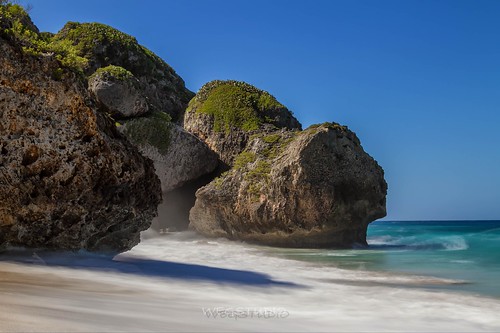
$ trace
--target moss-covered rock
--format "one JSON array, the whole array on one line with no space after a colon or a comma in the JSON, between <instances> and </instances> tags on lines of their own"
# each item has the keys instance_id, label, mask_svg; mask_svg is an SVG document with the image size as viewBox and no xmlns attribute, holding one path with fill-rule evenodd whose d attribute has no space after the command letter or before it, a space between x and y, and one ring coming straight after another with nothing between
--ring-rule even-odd
<instances>
[{"instance_id":1,"label":"moss-covered rock","mask_svg":"<svg viewBox=\"0 0 500 333\"><path fill-rule=\"evenodd\" d=\"M65 42L70 43L75 49L78 55L88 60L88 64L84 69L85 74L89 76L99 69L111 65L122 67L134 75L140 82L142 91L148 99L152 110L169 113L175 120L183 113L189 101L194 94L185 88L184 82L167 63L145 47L139 44L135 38L116 29L100 23L86 23L68 22L53 38L54 42L60 43Z\"/></svg>"},{"instance_id":2,"label":"moss-covered rock","mask_svg":"<svg viewBox=\"0 0 500 333\"><path fill-rule=\"evenodd\" d=\"M89 89L97 99L115 119L128 118L142 115L149 111L149 107L146 98L141 90L139 81L130 71L118 66L111 65L106 67L100 68L90 77L88 81Z\"/></svg>"},{"instance_id":3,"label":"moss-covered rock","mask_svg":"<svg viewBox=\"0 0 500 333\"><path fill-rule=\"evenodd\" d=\"M91 79L98 77L102 79L120 81L127 81L136 77L129 71L122 67L113 65L110 65L105 67L99 68L88 78Z\"/></svg>"},{"instance_id":4,"label":"moss-covered rock","mask_svg":"<svg viewBox=\"0 0 500 333\"><path fill-rule=\"evenodd\" d=\"M205 84L190 102L187 112L195 112L211 116L213 119L213 127L214 131L219 132L223 131L228 132L234 129L242 130L247 132L257 130L265 124L279 128L299 128L300 125L286 107L276 100L276 98L267 92L257 88L247 83L233 80L225 81L216 80Z\"/></svg>"},{"instance_id":5,"label":"moss-covered rock","mask_svg":"<svg viewBox=\"0 0 500 333\"><path fill-rule=\"evenodd\" d=\"M119 126L120 130L124 133L131 142L139 146L146 145L154 147L161 153L165 153L168 149L169 145L170 129L172 125L170 116L161 112L154 112L148 116L135 118L125 122L123 125Z\"/></svg>"},{"instance_id":6,"label":"moss-covered rock","mask_svg":"<svg viewBox=\"0 0 500 333\"><path fill-rule=\"evenodd\" d=\"M204 85L190 102L184 117L184 128L201 138L215 151L220 155L221 160L231 166L234 159L245 147L247 141L252 134L272 131L278 129L300 129L301 125L293 116L291 112L272 95L245 82L233 81L223 81L215 80Z\"/></svg>"},{"instance_id":7,"label":"moss-covered rock","mask_svg":"<svg viewBox=\"0 0 500 333\"><path fill-rule=\"evenodd\" d=\"M197 200L190 214L190 227L204 235L214 237L224 237L269 245L291 247L347 247L356 244L366 244L366 230L370 222L386 215L385 200L387 188L382 168L362 148L355 134L343 126L333 123L326 123L301 131L282 131L256 134L251 137L244 151L237 156L233 168L196 192Z\"/></svg>"}]
</instances>

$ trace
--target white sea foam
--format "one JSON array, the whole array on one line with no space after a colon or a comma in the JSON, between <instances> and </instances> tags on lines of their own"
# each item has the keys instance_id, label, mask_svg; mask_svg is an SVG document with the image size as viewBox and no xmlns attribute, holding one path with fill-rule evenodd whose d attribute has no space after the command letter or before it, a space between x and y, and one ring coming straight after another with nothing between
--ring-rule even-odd
<instances>
[{"instance_id":1,"label":"white sea foam","mask_svg":"<svg viewBox=\"0 0 500 333\"><path fill-rule=\"evenodd\" d=\"M459 236L450 236L442 238L442 243L443 243L446 250L452 250L450 251L461 250L465 250L469 248L469 247L466 241L463 237Z\"/></svg>"},{"instance_id":2,"label":"white sea foam","mask_svg":"<svg viewBox=\"0 0 500 333\"><path fill-rule=\"evenodd\" d=\"M393 237L388 235L384 235L380 236L374 236L368 237L367 241L369 244L370 245L384 245L391 244L392 240L393 242Z\"/></svg>"},{"instance_id":3,"label":"white sea foam","mask_svg":"<svg viewBox=\"0 0 500 333\"><path fill-rule=\"evenodd\" d=\"M416 249L440 249L453 251L460 250L465 250L470 248L463 236L455 236L433 237L423 239L415 236L399 237L385 235L383 236L373 236L368 238L368 244L372 246L385 246L406 247Z\"/></svg>"},{"instance_id":4,"label":"white sea foam","mask_svg":"<svg viewBox=\"0 0 500 333\"><path fill-rule=\"evenodd\" d=\"M472 264L475 262L472 260L451 260L450 262L462 264Z\"/></svg>"},{"instance_id":5,"label":"white sea foam","mask_svg":"<svg viewBox=\"0 0 500 333\"><path fill-rule=\"evenodd\" d=\"M344 253L332 252L328 252L324 254L324 256L331 257L353 257L356 255L354 254Z\"/></svg>"},{"instance_id":6,"label":"white sea foam","mask_svg":"<svg viewBox=\"0 0 500 333\"><path fill-rule=\"evenodd\" d=\"M394 275L345 270L271 256L272 249L221 240L206 240L189 233L181 233L146 239L134 249L118 256L111 263L107 258L85 254L74 256L37 254L46 265L0 262L0 331L261 331L441 331L452 332L500 330L500 300L404 287L404 286L455 283L460 281L405 275ZM217 318L207 317L207 313L220 314Z\"/></svg>"}]
</instances>

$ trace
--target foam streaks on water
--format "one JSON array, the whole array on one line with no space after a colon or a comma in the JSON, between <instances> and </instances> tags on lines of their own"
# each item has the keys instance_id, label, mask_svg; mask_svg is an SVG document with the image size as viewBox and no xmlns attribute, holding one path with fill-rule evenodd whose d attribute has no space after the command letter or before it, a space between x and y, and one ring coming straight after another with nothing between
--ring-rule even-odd
<instances>
[{"instance_id":1,"label":"foam streaks on water","mask_svg":"<svg viewBox=\"0 0 500 333\"><path fill-rule=\"evenodd\" d=\"M500 327L500 300L444 291L441 287L459 285L466 281L424 275L400 274L352 269L344 270L323 261L287 259L293 253L312 259L316 250L282 249L261 247L224 240L209 240L200 238L191 233L159 235L150 232L145 234L144 241L131 251L111 259L82 252L77 254L38 252L20 252L2 257L0 264L0 331L180 331L191 332L214 331L324 331L358 332L363 331L434 331L453 332L476 331L498 331ZM288 316L280 318L208 318L204 309L221 309L235 313L252 313L280 311ZM345 256L335 256L336 250L326 250L322 260L350 260L367 250L345 250ZM464 251L438 250L444 253L459 253ZM385 254L386 250L375 250L377 256Z\"/></svg>"}]
</instances>

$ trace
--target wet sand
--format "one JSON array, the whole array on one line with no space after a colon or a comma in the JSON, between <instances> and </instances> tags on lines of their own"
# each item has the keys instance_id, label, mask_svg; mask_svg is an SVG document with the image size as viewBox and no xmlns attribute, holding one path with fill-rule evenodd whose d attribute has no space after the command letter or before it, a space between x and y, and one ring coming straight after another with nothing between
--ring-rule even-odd
<instances>
[{"instance_id":1,"label":"wet sand","mask_svg":"<svg viewBox=\"0 0 500 333\"><path fill-rule=\"evenodd\" d=\"M258 248L236 243L195 239L156 238L143 241L139 246L113 260L87 255L38 254L40 258L13 257L10 261L3 257L0 263L0 332L69 332L152 331L157 332L180 331L189 332L220 331L299 332L306 331L375 332L398 331L457 332L500 331L500 299L432 290L424 287L434 284L457 282L423 277L388 275L336 269L272 257L263 256Z\"/></svg>"}]
</instances>

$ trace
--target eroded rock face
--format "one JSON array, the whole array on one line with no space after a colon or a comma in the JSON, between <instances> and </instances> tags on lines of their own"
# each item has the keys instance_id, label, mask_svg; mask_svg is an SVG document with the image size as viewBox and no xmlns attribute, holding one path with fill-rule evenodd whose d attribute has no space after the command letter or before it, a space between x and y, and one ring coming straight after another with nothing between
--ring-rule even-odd
<instances>
[{"instance_id":1,"label":"eroded rock face","mask_svg":"<svg viewBox=\"0 0 500 333\"><path fill-rule=\"evenodd\" d=\"M131 72L139 81L139 89L147 98L151 110L169 113L175 122L181 116L190 100L195 95L186 88L183 80L168 64L152 52L138 43L135 38L109 26L97 23L86 23L68 22L54 37L54 41L68 41L75 46L79 56L88 59L88 65L85 69L85 75L91 76L97 69L112 65L119 66Z\"/></svg>"},{"instance_id":2,"label":"eroded rock face","mask_svg":"<svg viewBox=\"0 0 500 333\"><path fill-rule=\"evenodd\" d=\"M129 71L117 66L107 66L107 67L99 69L88 79L89 89L96 98L107 110L116 119L138 116L145 114L149 109L147 100L140 88L140 82Z\"/></svg>"},{"instance_id":3,"label":"eroded rock face","mask_svg":"<svg viewBox=\"0 0 500 333\"><path fill-rule=\"evenodd\" d=\"M162 189L163 193L166 193L215 170L218 164L218 159L216 154L208 148L208 146L196 137L189 133L179 126L169 121L164 114L156 114L146 117L133 119L124 123L120 129L139 149L143 155L153 160L156 172L161 181Z\"/></svg>"},{"instance_id":4,"label":"eroded rock face","mask_svg":"<svg viewBox=\"0 0 500 333\"><path fill-rule=\"evenodd\" d=\"M275 246L296 247L347 247L357 243L365 245L367 224L386 215L385 201L387 188L382 169L373 158L364 152L356 135L345 127L335 124L325 124L302 131L282 131L255 136L248 142L247 149L236 158L233 169L197 191L197 200L190 213L190 227L206 236L231 238Z\"/></svg>"},{"instance_id":5,"label":"eroded rock face","mask_svg":"<svg viewBox=\"0 0 500 333\"><path fill-rule=\"evenodd\" d=\"M184 115L184 128L201 139L213 150L218 154L222 162L231 166L236 155L244 150L250 137L257 133L273 131L280 128L289 129L301 129L301 125L288 109L280 103L270 94L246 83L237 81L213 81L204 85L191 101Z\"/></svg>"},{"instance_id":6,"label":"eroded rock face","mask_svg":"<svg viewBox=\"0 0 500 333\"><path fill-rule=\"evenodd\" d=\"M49 56L30 57L14 45L0 37L0 247L8 245L14 246L120 251L128 249L139 242L139 232L149 227L161 198L160 183L155 174L152 162L145 158L116 130L115 125L105 114L97 111L81 79L70 71L59 68L59 63ZM59 82L51 78L56 71L59 75Z\"/></svg>"}]
</instances>

